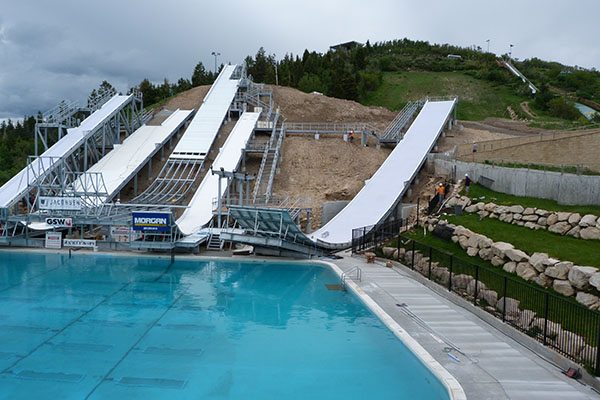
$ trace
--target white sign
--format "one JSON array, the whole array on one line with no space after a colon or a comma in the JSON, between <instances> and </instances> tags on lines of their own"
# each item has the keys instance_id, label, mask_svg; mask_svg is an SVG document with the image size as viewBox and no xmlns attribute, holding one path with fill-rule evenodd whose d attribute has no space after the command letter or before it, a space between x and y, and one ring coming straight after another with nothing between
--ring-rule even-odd
<instances>
[{"instance_id":1,"label":"white sign","mask_svg":"<svg viewBox=\"0 0 600 400\"><path fill-rule=\"evenodd\" d=\"M45 248L54 249L59 249L63 246L61 244L62 242L62 233L60 232L46 232L45 241Z\"/></svg>"},{"instance_id":2,"label":"white sign","mask_svg":"<svg viewBox=\"0 0 600 400\"><path fill-rule=\"evenodd\" d=\"M81 198L75 197L54 197L40 196L38 205L40 210L81 210L83 206Z\"/></svg>"},{"instance_id":3,"label":"white sign","mask_svg":"<svg viewBox=\"0 0 600 400\"><path fill-rule=\"evenodd\" d=\"M50 217L45 219L45 223L54 227L62 227L71 228L73 225L72 218L71 218Z\"/></svg>"},{"instance_id":4,"label":"white sign","mask_svg":"<svg viewBox=\"0 0 600 400\"><path fill-rule=\"evenodd\" d=\"M111 226L110 231L111 236L114 241L123 243L128 242L131 240L137 240L142 236L141 232L134 231L128 226Z\"/></svg>"},{"instance_id":5,"label":"white sign","mask_svg":"<svg viewBox=\"0 0 600 400\"><path fill-rule=\"evenodd\" d=\"M80 239L64 239L63 243L65 247L75 247L94 248L96 245L96 240Z\"/></svg>"}]
</instances>

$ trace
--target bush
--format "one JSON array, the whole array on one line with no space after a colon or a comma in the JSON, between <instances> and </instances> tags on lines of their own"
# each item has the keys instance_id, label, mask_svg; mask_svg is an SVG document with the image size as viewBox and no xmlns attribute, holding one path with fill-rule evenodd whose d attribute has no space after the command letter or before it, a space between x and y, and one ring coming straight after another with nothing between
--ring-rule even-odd
<instances>
[{"instance_id":1,"label":"bush","mask_svg":"<svg viewBox=\"0 0 600 400\"><path fill-rule=\"evenodd\" d=\"M569 120L575 120L579 118L581 114L577 109L572 102L567 101L564 97L556 97L548 102L548 109L552 116Z\"/></svg>"}]
</instances>

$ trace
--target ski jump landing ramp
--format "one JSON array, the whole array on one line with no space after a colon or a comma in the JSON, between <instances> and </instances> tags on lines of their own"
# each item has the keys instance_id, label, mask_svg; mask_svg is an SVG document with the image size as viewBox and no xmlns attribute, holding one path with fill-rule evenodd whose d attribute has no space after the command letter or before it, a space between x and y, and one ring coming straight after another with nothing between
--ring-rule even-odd
<instances>
[{"instance_id":1,"label":"ski jump landing ramp","mask_svg":"<svg viewBox=\"0 0 600 400\"><path fill-rule=\"evenodd\" d=\"M428 101L416 118L403 138L381 166L361 190L346 207L324 226L309 236L314 241L320 246L333 249L350 247L352 239L352 229L364 226L374 225L386 219L400 200L425 161L428 153L432 150L446 123L451 118L456 100L450 101Z\"/></svg>"}]
</instances>

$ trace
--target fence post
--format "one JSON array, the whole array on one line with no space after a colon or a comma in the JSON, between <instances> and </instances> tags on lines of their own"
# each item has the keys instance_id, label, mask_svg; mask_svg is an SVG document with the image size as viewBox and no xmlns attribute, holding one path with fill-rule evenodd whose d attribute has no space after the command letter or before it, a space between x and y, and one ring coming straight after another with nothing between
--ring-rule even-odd
<instances>
[{"instance_id":1,"label":"fence post","mask_svg":"<svg viewBox=\"0 0 600 400\"><path fill-rule=\"evenodd\" d=\"M600 376L600 319L598 319L597 329L596 350L596 357L595 361L594 372L595 376Z\"/></svg>"},{"instance_id":2,"label":"fence post","mask_svg":"<svg viewBox=\"0 0 600 400\"><path fill-rule=\"evenodd\" d=\"M413 239L412 243L412 247L411 264L411 269L415 270L414 269L414 268L415 250L415 242Z\"/></svg>"},{"instance_id":3,"label":"fence post","mask_svg":"<svg viewBox=\"0 0 600 400\"><path fill-rule=\"evenodd\" d=\"M432 248L433 247L429 246L429 252L428 269L428 280L431 280L431 274L432 256Z\"/></svg>"},{"instance_id":4,"label":"fence post","mask_svg":"<svg viewBox=\"0 0 600 400\"><path fill-rule=\"evenodd\" d=\"M476 265L475 279L474 298L473 303L476 307L477 304L478 290L479 270L479 265Z\"/></svg>"},{"instance_id":5,"label":"fence post","mask_svg":"<svg viewBox=\"0 0 600 400\"><path fill-rule=\"evenodd\" d=\"M363 234L361 238L361 251L363 251L365 249L366 245L366 227L367 226L363 227Z\"/></svg>"},{"instance_id":6,"label":"fence post","mask_svg":"<svg viewBox=\"0 0 600 400\"><path fill-rule=\"evenodd\" d=\"M401 244L400 239L401 241L400 233L398 233L397 238L397 256L398 262L400 259L400 242Z\"/></svg>"},{"instance_id":7,"label":"fence post","mask_svg":"<svg viewBox=\"0 0 600 400\"><path fill-rule=\"evenodd\" d=\"M507 288L507 284L508 280L506 276L504 276L503 283L503 306L502 317L502 321L505 322L506 318L505 319L506 313L506 304Z\"/></svg>"},{"instance_id":8,"label":"fence post","mask_svg":"<svg viewBox=\"0 0 600 400\"><path fill-rule=\"evenodd\" d=\"M547 331L548 321L549 301L549 296L548 292L545 292L544 311L544 321L543 340L543 344L546 345L547 343Z\"/></svg>"},{"instance_id":9,"label":"fence post","mask_svg":"<svg viewBox=\"0 0 600 400\"><path fill-rule=\"evenodd\" d=\"M452 290L452 284L453 266L453 256L451 253L450 257L449 274L448 290L451 292Z\"/></svg>"}]
</instances>

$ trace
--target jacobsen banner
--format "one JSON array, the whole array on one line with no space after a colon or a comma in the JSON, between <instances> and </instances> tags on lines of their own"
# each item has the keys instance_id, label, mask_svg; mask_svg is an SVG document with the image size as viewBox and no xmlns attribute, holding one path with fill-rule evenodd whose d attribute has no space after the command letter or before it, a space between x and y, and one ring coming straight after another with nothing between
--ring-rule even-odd
<instances>
[{"instance_id":1,"label":"jacobsen banner","mask_svg":"<svg viewBox=\"0 0 600 400\"><path fill-rule=\"evenodd\" d=\"M170 229L170 214L166 213L132 212L132 228L134 231L155 232L168 232Z\"/></svg>"}]
</instances>

